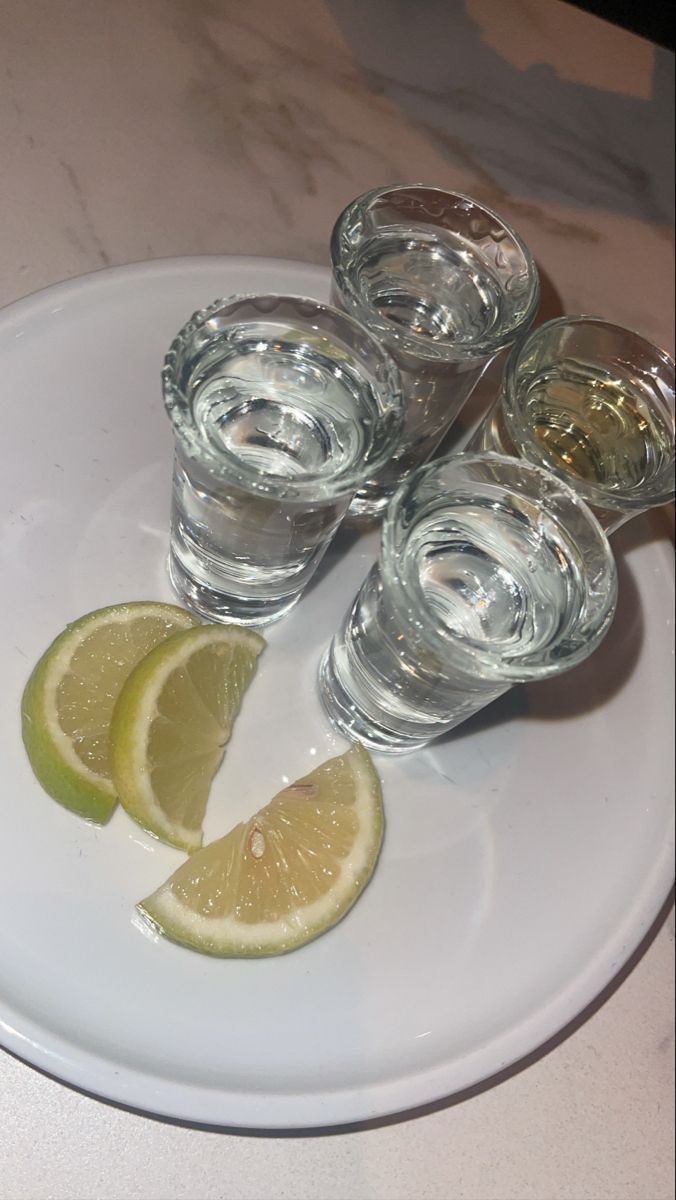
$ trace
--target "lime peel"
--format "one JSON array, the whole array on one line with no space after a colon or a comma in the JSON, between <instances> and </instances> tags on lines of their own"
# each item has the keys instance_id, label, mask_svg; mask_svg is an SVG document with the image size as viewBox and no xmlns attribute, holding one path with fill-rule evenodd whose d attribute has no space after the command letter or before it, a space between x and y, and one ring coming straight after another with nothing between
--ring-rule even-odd
<instances>
[{"instance_id":1,"label":"lime peel","mask_svg":"<svg viewBox=\"0 0 676 1200\"><path fill-rule=\"evenodd\" d=\"M59 689L68 675L75 656L86 644L88 639L98 635L107 628L130 626L139 621L144 621L146 638L141 654L148 649L148 622L154 622L157 635L151 645L179 630L194 626L198 620L185 610L172 605L141 601L95 609L68 625L49 646L36 665L24 690L21 707L22 736L33 772L46 792L64 806L86 819L103 824L109 819L117 803L116 791L108 773L92 769L75 751L72 737L63 729L59 709ZM98 705L103 714L101 720L103 742L108 718L105 714L113 708L115 685L104 681ZM96 695L90 690L86 700L89 717L97 707Z\"/></svg>"}]
</instances>

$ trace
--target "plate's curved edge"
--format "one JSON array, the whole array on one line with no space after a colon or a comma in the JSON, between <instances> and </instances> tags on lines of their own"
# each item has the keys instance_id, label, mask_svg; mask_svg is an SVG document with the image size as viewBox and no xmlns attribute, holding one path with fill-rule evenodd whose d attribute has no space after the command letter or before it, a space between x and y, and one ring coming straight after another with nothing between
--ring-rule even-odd
<instances>
[{"instance_id":1,"label":"plate's curved edge","mask_svg":"<svg viewBox=\"0 0 676 1200\"><path fill-rule=\"evenodd\" d=\"M664 851L624 920L590 963L552 1001L491 1042L461 1060L358 1089L345 1089L321 1093L242 1093L199 1086L144 1073L78 1047L0 1004L0 1042L21 1060L95 1097L162 1117L197 1124L256 1130L307 1130L384 1119L448 1100L513 1067L568 1027L611 984L641 944L660 913L673 882L673 844L665 842ZM0 326L29 311L38 299L80 291L84 281L94 284L108 280L220 266L269 274L274 269L310 274L326 288L329 269L299 261L250 256L206 255L164 258L101 268L75 279L66 279L35 291L0 309ZM674 577L673 554L665 546L663 560L668 574ZM498 1058L495 1053L498 1041L502 1052Z\"/></svg>"},{"instance_id":2,"label":"plate's curved edge","mask_svg":"<svg viewBox=\"0 0 676 1200\"><path fill-rule=\"evenodd\" d=\"M0 1042L17 1057L53 1077L98 1098L161 1117L193 1124L256 1131L300 1131L377 1121L452 1101L458 1094L500 1078L565 1031L618 978L645 941L649 944L656 921L661 920L674 883L674 838L672 817L671 839L665 841L662 856L631 910L592 963L546 1006L462 1060L363 1088L311 1093L245 1093L195 1086L146 1074L82 1050L12 1011L13 1025L0 1008ZM498 1044L503 1052L496 1056Z\"/></svg>"},{"instance_id":3,"label":"plate's curved edge","mask_svg":"<svg viewBox=\"0 0 676 1200\"><path fill-rule=\"evenodd\" d=\"M27 309L41 297L67 295L69 290L79 291L83 284L94 283L137 275L170 272L182 269L197 269L211 265L215 270L220 263L232 269L260 270L266 273L279 267L316 274L317 278L326 284L330 274L329 267L295 260L257 255L205 255L168 256L98 267L81 275L63 278L35 289L0 306L0 326L11 321L15 316L21 317L24 305Z\"/></svg>"},{"instance_id":4,"label":"plate's curved edge","mask_svg":"<svg viewBox=\"0 0 676 1200\"><path fill-rule=\"evenodd\" d=\"M650 890L642 916L629 922L633 936L620 929L595 970L590 970L583 990L576 990L576 981L546 1009L539 1011L539 1033L532 1028L527 1019L499 1040L503 1047L502 1059L495 1061L496 1040L464 1059L452 1079L447 1063L426 1072L362 1089L346 1089L325 1093L268 1093L256 1095L205 1088L169 1080L161 1081L163 1096L158 1095L158 1078L81 1051L76 1058L63 1056L62 1050L72 1051L72 1045L31 1025L32 1037L7 1024L0 1015L0 1043L20 1060L94 1098L142 1113L188 1124L247 1132L301 1132L410 1118L461 1099L463 1095L496 1084L529 1063L530 1057L549 1052L549 1043L565 1039L598 998L622 981L624 968L637 953L640 958L660 930L673 887L672 845L666 848L660 878ZM51 1040L53 1049L41 1045L36 1036L46 1043Z\"/></svg>"}]
</instances>

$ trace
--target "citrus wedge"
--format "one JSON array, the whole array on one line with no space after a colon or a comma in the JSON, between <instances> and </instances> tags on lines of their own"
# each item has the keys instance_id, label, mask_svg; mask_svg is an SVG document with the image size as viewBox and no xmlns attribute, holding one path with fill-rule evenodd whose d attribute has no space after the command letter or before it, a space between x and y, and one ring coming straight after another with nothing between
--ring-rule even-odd
<instances>
[{"instance_id":1,"label":"citrus wedge","mask_svg":"<svg viewBox=\"0 0 676 1200\"><path fill-rule=\"evenodd\" d=\"M178 631L194 626L198 620L180 607L150 602L136 602L97 609L66 627L39 660L25 688L22 701L22 734L32 769L45 790L60 803L87 819L102 823L108 820L116 804L116 793L110 776L109 727L115 701L130 671L156 645Z\"/></svg>"},{"instance_id":2,"label":"citrus wedge","mask_svg":"<svg viewBox=\"0 0 676 1200\"><path fill-rule=\"evenodd\" d=\"M236 826L229 834L192 855L163 886L138 905L141 914L172 941L213 955L246 957L279 954L297 948L334 926L355 903L372 875L383 838L384 821L380 783L366 749L356 744L348 753L328 761L284 790L247 822Z\"/></svg>"},{"instance_id":3,"label":"citrus wedge","mask_svg":"<svg viewBox=\"0 0 676 1200\"><path fill-rule=\"evenodd\" d=\"M132 672L119 696L111 723L111 758L113 779L122 805L137 822L161 840L191 852L201 845L203 820L211 782L222 759L242 697L255 672L257 658L266 643L256 632L235 626L207 625L178 634L149 654Z\"/></svg>"}]
</instances>

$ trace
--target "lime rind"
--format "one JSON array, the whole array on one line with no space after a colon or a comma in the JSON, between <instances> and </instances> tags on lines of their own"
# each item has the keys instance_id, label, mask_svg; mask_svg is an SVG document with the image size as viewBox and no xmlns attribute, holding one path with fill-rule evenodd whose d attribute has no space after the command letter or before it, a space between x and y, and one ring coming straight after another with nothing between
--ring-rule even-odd
<instances>
[{"instance_id":1,"label":"lime rind","mask_svg":"<svg viewBox=\"0 0 676 1200\"><path fill-rule=\"evenodd\" d=\"M87 820L103 825L108 821L117 803L117 795L112 781L89 768L78 757L69 738L59 724L56 700L58 687L76 650L96 627L114 622L124 623L145 615L159 616L165 613L168 620L191 627L197 623L197 617L176 606L136 600L127 604L108 606L86 614L68 625L49 646L36 665L26 685L21 702L21 722L24 745L34 774L45 791L66 808Z\"/></svg>"},{"instance_id":2,"label":"lime rind","mask_svg":"<svg viewBox=\"0 0 676 1200\"><path fill-rule=\"evenodd\" d=\"M167 815L156 797L147 763L148 736L162 689L173 672L189 661L195 651L219 641L248 650L252 657L252 667L249 678L241 689L227 725L218 730L218 740L214 743L210 768L211 779L220 764L243 693L255 669L255 661L265 645L264 639L254 631L227 625L206 625L176 635L149 653L131 673L118 698L111 724L111 757L113 778L121 804L132 818L148 832L163 842L191 853L201 847L203 810L196 813L195 824L189 826Z\"/></svg>"},{"instance_id":3,"label":"lime rind","mask_svg":"<svg viewBox=\"0 0 676 1200\"><path fill-rule=\"evenodd\" d=\"M56 730L47 714L50 676L49 664L41 663L32 673L23 695L21 716L23 742L34 774L44 790L54 799L78 815L99 824L106 824L118 802L112 782L97 775L78 762L74 764L72 750L66 737Z\"/></svg>"},{"instance_id":4,"label":"lime rind","mask_svg":"<svg viewBox=\"0 0 676 1200\"><path fill-rule=\"evenodd\" d=\"M357 743L347 754L333 761L349 764L354 791L353 805L358 824L358 831L348 856L340 863L335 882L327 893L277 920L252 924L239 920L231 914L221 917L207 916L192 909L181 900L172 885L178 876L190 871L194 877L199 874L201 857L207 853L213 855L216 842L199 851L157 890L136 906L142 917L155 930L182 946L220 957L260 957L287 953L313 940L336 925L352 908L371 878L381 849L384 833L384 816L380 782L367 751ZM249 821L238 826L219 842L238 839L240 855L266 811L274 806L279 797L275 797L267 807ZM309 775L300 785L313 778Z\"/></svg>"}]
</instances>

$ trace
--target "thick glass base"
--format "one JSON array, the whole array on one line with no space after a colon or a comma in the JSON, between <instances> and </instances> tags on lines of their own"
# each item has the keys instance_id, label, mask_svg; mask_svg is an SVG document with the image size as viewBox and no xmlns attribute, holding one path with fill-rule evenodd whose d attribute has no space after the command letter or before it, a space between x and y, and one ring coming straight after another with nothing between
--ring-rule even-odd
<instances>
[{"instance_id":1,"label":"thick glass base","mask_svg":"<svg viewBox=\"0 0 676 1200\"><path fill-rule=\"evenodd\" d=\"M419 737L404 735L388 729L374 719L370 720L358 710L336 671L330 647L322 659L319 669L318 684L320 699L329 718L335 726L351 740L361 742L368 748L377 752L389 754L406 754L421 748L429 743L431 736Z\"/></svg>"},{"instance_id":2,"label":"thick glass base","mask_svg":"<svg viewBox=\"0 0 676 1200\"><path fill-rule=\"evenodd\" d=\"M345 518L345 523L353 527L361 527L376 523L384 516L392 496L396 488L395 484L387 490L381 493L376 493L370 490L357 492L351 502Z\"/></svg>"},{"instance_id":3,"label":"thick glass base","mask_svg":"<svg viewBox=\"0 0 676 1200\"><path fill-rule=\"evenodd\" d=\"M170 580L175 592L183 604L209 622L218 623L232 623L249 626L264 626L281 618L295 606L300 598L300 592L290 597L286 596L279 600L245 598L225 593L196 582L186 571L174 553L170 552L167 567Z\"/></svg>"}]
</instances>

